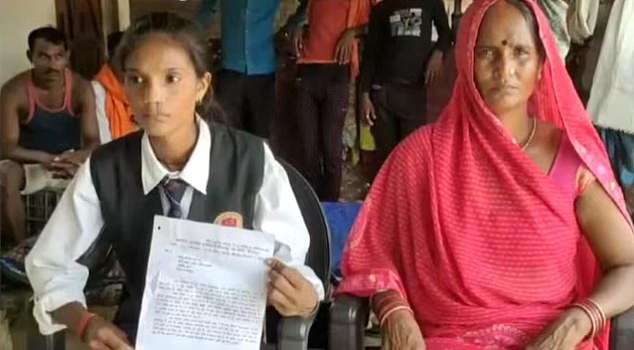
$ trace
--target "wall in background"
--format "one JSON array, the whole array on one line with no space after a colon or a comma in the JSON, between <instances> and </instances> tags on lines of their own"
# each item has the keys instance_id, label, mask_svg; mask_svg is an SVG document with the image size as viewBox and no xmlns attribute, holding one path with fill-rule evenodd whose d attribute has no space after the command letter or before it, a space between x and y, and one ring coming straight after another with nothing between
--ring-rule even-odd
<instances>
[{"instance_id":1,"label":"wall in background","mask_svg":"<svg viewBox=\"0 0 634 350\"><path fill-rule=\"evenodd\" d=\"M101 8L103 16L102 22L103 26L102 30L104 34L104 45L105 43L105 36L111 33L119 30L119 20L118 5L117 1L103 0L101 2Z\"/></svg>"},{"instance_id":2,"label":"wall in background","mask_svg":"<svg viewBox=\"0 0 634 350\"><path fill-rule=\"evenodd\" d=\"M117 0L118 18L119 29L122 30L126 30L130 23L131 16L130 15L130 0Z\"/></svg>"},{"instance_id":3,"label":"wall in background","mask_svg":"<svg viewBox=\"0 0 634 350\"><path fill-rule=\"evenodd\" d=\"M201 0L189 0L185 1L165 0L130 0L130 10L131 18L134 19L151 12L160 11L174 12L190 18L193 17L200 7L201 5Z\"/></svg>"},{"instance_id":4,"label":"wall in background","mask_svg":"<svg viewBox=\"0 0 634 350\"><path fill-rule=\"evenodd\" d=\"M37 27L56 24L55 5L54 0L0 0L0 85L4 84L6 81L18 73L29 68L30 64L26 57L26 53L28 46L27 41L28 33Z\"/></svg>"}]
</instances>

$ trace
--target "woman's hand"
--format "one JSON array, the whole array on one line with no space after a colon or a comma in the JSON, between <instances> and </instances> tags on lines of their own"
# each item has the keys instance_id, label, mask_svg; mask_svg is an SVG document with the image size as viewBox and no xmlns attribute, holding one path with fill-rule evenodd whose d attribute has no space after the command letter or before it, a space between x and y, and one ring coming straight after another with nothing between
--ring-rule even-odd
<instances>
[{"instance_id":1,"label":"woman's hand","mask_svg":"<svg viewBox=\"0 0 634 350\"><path fill-rule=\"evenodd\" d=\"M574 350L591 331L591 320L583 310L576 308L572 308L567 311L557 320L553 323L537 338L533 342L527 346L526 350Z\"/></svg>"},{"instance_id":2,"label":"woman's hand","mask_svg":"<svg viewBox=\"0 0 634 350\"><path fill-rule=\"evenodd\" d=\"M388 316L382 327L382 331L383 335L382 340L382 350L426 350L422 334L417 323L410 310L399 310Z\"/></svg>"},{"instance_id":3,"label":"woman's hand","mask_svg":"<svg viewBox=\"0 0 634 350\"><path fill-rule=\"evenodd\" d=\"M119 329L111 323L98 316L95 316L88 325L86 329L83 341L86 343L90 350L133 350L133 347L130 345L124 332Z\"/></svg>"},{"instance_id":4,"label":"woman's hand","mask_svg":"<svg viewBox=\"0 0 634 350\"><path fill-rule=\"evenodd\" d=\"M319 301L315 289L311 283L307 280L296 270L275 259L272 259L266 263L271 267L269 275L269 280L268 303L274 307L282 316L287 317L298 316L303 317L307 317L314 313L317 309Z\"/></svg>"}]
</instances>

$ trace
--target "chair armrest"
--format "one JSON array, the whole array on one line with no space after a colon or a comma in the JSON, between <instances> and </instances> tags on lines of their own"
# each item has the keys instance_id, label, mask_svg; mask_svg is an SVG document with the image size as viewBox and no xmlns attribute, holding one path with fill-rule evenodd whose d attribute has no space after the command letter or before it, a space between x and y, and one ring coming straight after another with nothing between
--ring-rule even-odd
<instances>
[{"instance_id":1,"label":"chair armrest","mask_svg":"<svg viewBox=\"0 0 634 350\"><path fill-rule=\"evenodd\" d=\"M33 315L33 302L30 298L27 303L25 313L26 311L27 343L26 350L65 350L65 331L61 331L51 335L44 335L40 333L37 323Z\"/></svg>"},{"instance_id":2,"label":"chair armrest","mask_svg":"<svg viewBox=\"0 0 634 350\"><path fill-rule=\"evenodd\" d=\"M629 350L634 349L634 308L633 308L613 319L610 341L610 350Z\"/></svg>"},{"instance_id":3,"label":"chair armrest","mask_svg":"<svg viewBox=\"0 0 634 350\"><path fill-rule=\"evenodd\" d=\"M364 335L369 313L369 307L367 299L359 298L347 295L337 296L331 309L329 332L329 349L335 349L364 350Z\"/></svg>"},{"instance_id":4,"label":"chair armrest","mask_svg":"<svg viewBox=\"0 0 634 350\"><path fill-rule=\"evenodd\" d=\"M315 314L308 318L294 317L284 317L279 321L277 329L278 337L276 350L308 350L308 339L311 327L317 314Z\"/></svg>"}]
</instances>

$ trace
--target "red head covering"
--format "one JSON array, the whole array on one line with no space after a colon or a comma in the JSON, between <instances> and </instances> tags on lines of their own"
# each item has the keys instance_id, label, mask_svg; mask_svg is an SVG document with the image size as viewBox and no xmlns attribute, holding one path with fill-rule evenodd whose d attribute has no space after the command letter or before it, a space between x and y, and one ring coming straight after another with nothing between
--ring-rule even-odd
<instances>
[{"instance_id":1,"label":"red head covering","mask_svg":"<svg viewBox=\"0 0 634 350\"><path fill-rule=\"evenodd\" d=\"M480 25L488 8L499 0L475 0L462 20L456 48L458 75L452 97L437 123L419 130L400 145L390 157L378 175L356 223L345 251L342 264L344 279L337 292L366 296L388 289L397 290L408 299L425 336L428 349L479 349L473 343L490 342L490 349L520 349L573 302L588 295L599 275L598 265L579 229L570 193L563 191L525 155L481 98L474 82L474 50ZM576 93L559 54L546 18L533 0L526 0L527 4L535 14L545 55L542 76L530 101L530 110L537 117L562 129L585 166L593 173L624 214L628 218L621 192L614 179L606 153ZM599 349L607 349L606 333L594 340Z\"/></svg>"}]
</instances>

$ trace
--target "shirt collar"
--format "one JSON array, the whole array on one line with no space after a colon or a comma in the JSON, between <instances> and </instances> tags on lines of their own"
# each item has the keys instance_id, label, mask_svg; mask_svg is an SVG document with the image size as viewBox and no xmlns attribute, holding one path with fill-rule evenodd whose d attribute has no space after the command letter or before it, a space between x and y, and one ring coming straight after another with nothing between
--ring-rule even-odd
<instances>
[{"instance_id":1,"label":"shirt collar","mask_svg":"<svg viewBox=\"0 0 634 350\"><path fill-rule=\"evenodd\" d=\"M142 183L144 194L146 195L150 192L167 176L180 178L195 189L203 194L206 194L209 172L209 168L211 144L211 135L208 124L197 115L196 120L198 127L198 138L193 151L181 172L170 172L157 158L153 150L147 132L142 135L141 149Z\"/></svg>"}]
</instances>

